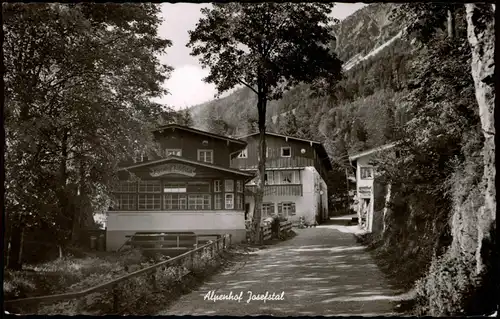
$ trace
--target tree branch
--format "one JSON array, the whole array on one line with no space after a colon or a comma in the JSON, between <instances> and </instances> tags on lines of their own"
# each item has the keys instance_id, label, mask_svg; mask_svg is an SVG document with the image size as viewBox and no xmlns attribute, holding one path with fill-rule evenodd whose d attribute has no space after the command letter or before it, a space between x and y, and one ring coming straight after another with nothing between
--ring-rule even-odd
<instances>
[{"instance_id":1,"label":"tree branch","mask_svg":"<svg viewBox=\"0 0 500 319\"><path fill-rule=\"evenodd\" d=\"M238 82L246 86L251 89L254 93L258 95L259 93L251 86L245 82L239 79L238 78Z\"/></svg>"}]
</instances>

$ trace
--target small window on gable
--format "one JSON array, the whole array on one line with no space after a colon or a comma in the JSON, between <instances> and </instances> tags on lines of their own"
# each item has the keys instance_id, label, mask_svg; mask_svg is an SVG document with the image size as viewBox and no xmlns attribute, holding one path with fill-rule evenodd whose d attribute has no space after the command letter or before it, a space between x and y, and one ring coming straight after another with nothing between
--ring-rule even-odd
<instances>
[{"instance_id":1,"label":"small window on gable","mask_svg":"<svg viewBox=\"0 0 500 319\"><path fill-rule=\"evenodd\" d=\"M213 150L203 150L199 149L198 152L198 161L210 163L213 163Z\"/></svg>"},{"instance_id":2,"label":"small window on gable","mask_svg":"<svg viewBox=\"0 0 500 319\"><path fill-rule=\"evenodd\" d=\"M177 156L182 156L182 150L180 149L166 149L165 151L165 155L168 156L172 155Z\"/></svg>"},{"instance_id":3,"label":"small window on gable","mask_svg":"<svg viewBox=\"0 0 500 319\"><path fill-rule=\"evenodd\" d=\"M238 158L247 158L248 156L248 151L246 147L244 150L242 150L238 156Z\"/></svg>"},{"instance_id":4,"label":"small window on gable","mask_svg":"<svg viewBox=\"0 0 500 319\"><path fill-rule=\"evenodd\" d=\"M148 156L146 151L138 151L140 152L136 152L135 155L134 162L143 162L148 160Z\"/></svg>"},{"instance_id":5,"label":"small window on gable","mask_svg":"<svg viewBox=\"0 0 500 319\"><path fill-rule=\"evenodd\" d=\"M291 157L291 148L289 147L282 147L281 150L281 157Z\"/></svg>"}]
</instances>

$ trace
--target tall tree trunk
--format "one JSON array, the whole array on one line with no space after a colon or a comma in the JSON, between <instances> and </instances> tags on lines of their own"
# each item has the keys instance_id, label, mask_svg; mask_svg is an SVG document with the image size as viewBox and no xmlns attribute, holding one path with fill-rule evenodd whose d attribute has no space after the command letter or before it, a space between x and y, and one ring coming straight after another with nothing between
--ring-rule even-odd
<instances>
[{"instance_id":1,"label":"tall tree trunk","mask_svg":"<svg viewBox=\"0 0 500 319\"><path fill-rule=\"evenodd\" d=\"M77 205L74 205L71 238L71 243L76 245L79 240L83 215L86 211L86 205L85 198L86 200L85 173L85 168L84 159L80 157L79 170L79 184L77 188L77 192L76 197L77 201Z\"/></svg>"},{"instance_id":2,"label":"tall tree trunk","mask_svg":"<svg viewBox=\"0 0 500 319\"><path fill-rule=\"evenodd\" d=\"M454 39L456 34L455 19L455 15L453 10L452 9L448 9L447 12L448 16L447 17L447 28L448 38L453 40Z\"/></svg>"},{"instance_id":3,"label":"tall tree trunk","mask_svg":"<svg viewBox=\"0 0 500 319\"><path fill-rule=\"evenodd\" d=\"M70 201L67 182L68 180L68 169L67 165L68 157L68 143L69 133L66 129L62 134L61 139L61 149L59 167L59 180L58 201L61 220L65 221L63 225L59 225L60 229L61 229L57 240L60 245L67 239L62 236L66 236L66 231L70 230L71 225L68 225L68 223L71 219L69 212L69 205Z\"/></svg>"},{"instance_id":4,"label":"tall tree trunk","mask_svg":"<svg viewBox=\"0 0 500 319\"><path fill-rule=\"evenodd\" d=\"M12 223L11 230L11 235L9 239L10 245L8 252L8 259L7 268L14 270L22 270L22 257L23 235L24 228L23 225L23 219L21 214L19 219Z\"/></svg>"},{"instance_id":5,"label":"tall tree trunk","mask_svg":"<svg viewBox=\"0 0 500 319\"><path fill-rule=\"evenodd\" d=\"M494 19L495 7L488 4L473 3L469 4L465 4L466 12L468 40L470 44L472 52L471 72L474 81L476 98L479 106L479 112L483 134L485 139L483 148L484 168L483 180L484 190L484 206L478 210L478 244L476 252L476 260L477 264L476 272L479 273L483 270L484 262L481 256L481 251L483 240L489 240L489 228L496 221L495 160L495 129L494 125L495 81L494 70L495 72L494 51L495 46Z\"/></svg>"},{"instance_id":6,"label":"tall tree trunk","mask_svg":"<svg viewBox=\"0 0 500 319\"><path fill-rule=\"evenodd\" d=\"M264 180L265 173L266 151L266 143L265 139L266 123L265 124L266 117L267 93L263 90L259 89L258 100L258 111L259 143L259 147L258 151L259 157L257 176L256 190L254 198L255 200L255 205L252 224L254 238L253 241L256 244L260 242L260 228L262 213L262 206L265 184L265 178Z\"/></svg>"}]
</instances>

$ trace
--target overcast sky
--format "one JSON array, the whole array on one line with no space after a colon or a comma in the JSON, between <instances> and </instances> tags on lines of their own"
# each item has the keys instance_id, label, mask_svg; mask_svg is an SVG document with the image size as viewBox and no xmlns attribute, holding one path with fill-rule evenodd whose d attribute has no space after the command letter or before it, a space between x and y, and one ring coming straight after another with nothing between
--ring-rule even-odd
<instances>
[{"instance_id":1,"label":"overcast sky","mask_svg":"<svg viewBox=\"0 0 500 319\"><path fill-rule=\"evenodd\" d=\"M170 93L157 101L163 104L179 109L202 103L214 99L215 89L213 85L204 83L202 79L207 76L209 70L202 70L197 58L190 55L190 50L186 47L189 37L187 31L193 29L201 16L200 9L211 4L172 3L162 3L162 16L164 20L159 30L159 35L164 38L170 39L173 43L171 47L167 49L167 54L160 58L162 62L168 64L174 68L170 78L164 84ZM333 11L333 16L341 20L367 4L361 3L337 3Z\"/></svg>"}]
</instances>

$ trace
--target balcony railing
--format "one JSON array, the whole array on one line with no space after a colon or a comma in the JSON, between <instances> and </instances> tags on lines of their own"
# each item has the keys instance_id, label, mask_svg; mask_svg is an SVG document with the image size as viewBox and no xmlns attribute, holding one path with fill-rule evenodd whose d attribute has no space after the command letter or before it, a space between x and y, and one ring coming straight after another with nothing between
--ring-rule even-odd
<instances>
[{"instance_id":1,"label":"balcony railing","mask_svg":"<svg viewBox=\"0 0 500 319\"><path fill-rule=\"evenodd\" d=\"M310 166L314 166L314 160L310 158L302 157L280 157L276 158L270 158L266 159L266 169L275 168L297 168ZM258 165L257 159L253 160L249 159L236 158L231 160L231 167L237 169L257 169Z\"/></svg>"},{"instance_id":2,"label":"balcony railing","mask_svg":"<svg viewBox=\"0 0 500 319\"><path fill-rule=\"evenodd\" d=\"M302 184L287 184L285 185L266 185L264 191L264 196L303 196L303 189ZM256 185L246 185L245 187L247 196L251 196L256 190Z\"/></svg>"}]
</instances>

